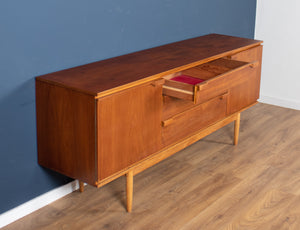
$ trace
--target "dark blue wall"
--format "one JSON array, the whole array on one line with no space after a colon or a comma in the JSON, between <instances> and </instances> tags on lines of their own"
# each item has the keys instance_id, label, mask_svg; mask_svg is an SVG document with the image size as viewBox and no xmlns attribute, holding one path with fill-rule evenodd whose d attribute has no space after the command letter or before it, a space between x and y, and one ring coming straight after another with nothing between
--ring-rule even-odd
<instances>
[{"instance_id":1,"label":"dark blue wall","mask_svg":"<svg viewBox=\"0 0 300 230\"><path fill-rule=\"evenodd\" d=\"M34 78L35 76L139 50L210 33L218 33L253 38L254 32L256 0L119 0L10 0L0 0L0 131L0 213L8 210L41 194L70 181L70 179L44 169L37 164Z\"/></svg>"}]
</instances>

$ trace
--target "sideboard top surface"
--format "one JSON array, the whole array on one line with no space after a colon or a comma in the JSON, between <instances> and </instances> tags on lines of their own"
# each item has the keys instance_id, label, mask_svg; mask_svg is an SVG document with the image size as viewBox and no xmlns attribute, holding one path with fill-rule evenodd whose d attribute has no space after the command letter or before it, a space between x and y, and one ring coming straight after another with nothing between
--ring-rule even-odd
<instances>
[{"instance_id":1,"label":"sideboard top surface","mask_svg":"<svg viewBox=\"0 0 300 230\"><path fill-rule=\"evenodd\" d=\"M136 85L160 78L163 74L167 74L200 64L211 60L247 49L261 44L263 42L256 40L229 36L217 34L211 34L194 38L140 51L108 59L76 67L36 77L37 80L44 81L61 86L66 87L98 97L104 96Z\"/></svg>"}]
</instances>

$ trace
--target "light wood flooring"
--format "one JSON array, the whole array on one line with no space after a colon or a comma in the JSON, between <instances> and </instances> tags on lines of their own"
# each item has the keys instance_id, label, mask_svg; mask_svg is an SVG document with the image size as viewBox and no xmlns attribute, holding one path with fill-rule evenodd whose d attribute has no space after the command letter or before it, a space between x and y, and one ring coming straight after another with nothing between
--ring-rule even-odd
<instances>
[{"instance_id":1,"label":"light wood flooring","mask_svg":"<svg viewBox=\"0 0 300 230\"><path fill-rule=\"evenodd\" d=\"M3 228L4 230L19 229L26 230L73 229L118 229L127 230L144 229L183 230L200 229L208 230L259 229L263 230L300 229L300 111L277 107L260 103L242 113L239 145L232 146L233 132L233 123L227 126L153 167L134 177L134 186L133 209L132 213L127 213L125 206L125 177L120 178L99 189L89 186L85 186L85 192L81 194L77 191Z\"/></svg>"}]
</instances>

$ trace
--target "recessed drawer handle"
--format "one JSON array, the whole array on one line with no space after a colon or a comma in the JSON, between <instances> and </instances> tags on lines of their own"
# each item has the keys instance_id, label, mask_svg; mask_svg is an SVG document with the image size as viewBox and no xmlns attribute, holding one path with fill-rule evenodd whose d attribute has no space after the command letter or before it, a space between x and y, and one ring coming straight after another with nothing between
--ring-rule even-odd
<instances>
[{"instance_id":1,"label":"recessed drawer handle","mask_svg":"<svg viewBox=\"0 0 300 230\"><path fill-rule=\"evenodd\" d=\"M256 61L252 63L248 66L251 68L255 68L260 64L258 63L260 62Z\"/></svg>"},{"instance_id":2,"label":"recessed drawer handle","mask_svg":"<svg viewBox=\"0 0 300 230\"><path fill-rule=\"evenodd\" d=\"M173 119L169 119L165 121L163 121L161 122L161 126L164 127L165 127L173 122Z\"/></svg>"},{"instance_id":3,"label":"recessed drawer handle","mask_svg":"<svg viewBox=\"0 0 300 230\"><path fill-rule=\"evenodd\" d=\"M225 93L219 96L219 99L222 100L228 96L228 91L225 92Z\"/></svg>"},{"instance_id":4,"label":"recessed drawer handle","mask_svg":"<svg viewBox=\"0 0 300 230\"><path fill-rule=\"evenodd\" d=\"M159 79L155 81L150 84L154 87L156 87L164 84L165 80L166 79Z\"/></svg>"}]
</instances>

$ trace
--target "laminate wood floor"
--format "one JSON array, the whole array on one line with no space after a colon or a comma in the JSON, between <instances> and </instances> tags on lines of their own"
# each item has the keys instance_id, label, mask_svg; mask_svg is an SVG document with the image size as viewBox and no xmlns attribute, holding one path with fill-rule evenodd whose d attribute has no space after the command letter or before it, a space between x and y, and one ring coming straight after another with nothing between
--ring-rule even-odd
<instances>
[{"instance_id":1,"label":"laminate wood floor","mask_svg":"<svg viewBox=\"0 0 300 230\"><path fill-rule=\"evenodd\" d=\"M132 213L127 213L125 207L125 178L120 178L99 189L89 186L85 186L85 192L81 194L77 191L3 228L5 230L17 229L34 230L41 229L45 230L54 229L114 229L131 230L140 229L187 230L196 229L213 230L254 229L269 230L287 229L300 230L300 112L298 111L259 103L241 114L240 143L236 146L232 146L233 132L233 123L227 126L194 144L157 165L134 177L134 188L133 209Z\"/></svg>"}]
</instances>

